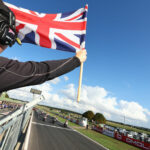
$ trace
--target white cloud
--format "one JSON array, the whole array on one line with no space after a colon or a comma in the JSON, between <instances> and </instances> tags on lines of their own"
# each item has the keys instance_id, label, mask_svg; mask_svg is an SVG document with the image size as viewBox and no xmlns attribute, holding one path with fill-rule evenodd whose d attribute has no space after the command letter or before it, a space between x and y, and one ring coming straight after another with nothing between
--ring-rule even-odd
<instances>
[{"instance_id":1,"label":"white cloud","mask_svg":"<svg viewBox=\"0 0 150 150\"><path fill-rule=\"evenodd\" d=\"M137 122L139 126L139 122L148 122L148 116L150 116L150 111L149 111L136 102L132 101L130 102L126 100L118 100L116 99L118 98L109 96L109 92L104 89L104 88L97 86L94 87L90 86L85 86L85 84L82 88L81 96L81 100L79 104L76 103L77 88L76 90L73 84L69 84L65 89L61 91L64 95L65 96L61 96L61 98L63 102L62 104L64 108L66 108L77 111L82 112L86 111L87 110L93 110L96 114L96 112L100 112L104 114L107 118L108 119L114 119L117 121L123 122L124 121L124 117L125 115L126 123L135 123L135 119L136 120L136 124ZM79 107L75 106L75 102Z\"/></svg>"},{"instance_id":2,"label":"white cloud","mask_svg":"<svg viewBox=\"0 0 150 150\"><path fill-rule=\"evenodd\" d=\"M19 61L20 59L19 58L15 56L16 57L13 57L10 59L17 60Z\"/></svg>"},{"instance_id":3,"label":"white cloud","mask_svg":"<svg viewBox=\"0 0 150 150\"><path fill-rule=\"evenodd\" d=\"M27 100L31 100L32 95L29 92L31 88L34 88L42 90L44 95L46 99L47 100L42 103L48 105L55 107L67 109L83 113L84 111L91 110L95 112L100 112L104 114L107 119L122 122L124 121L124 115L126 123L138 125L143 124L141 125L146 125L150 123L149 116L150 118L150 111L142 106L138 103L134 101L121 100L117 100L117 98L109 95L110 92L103 88L98 86L91 86L83 85L82 88L81 94L81 98L79 103L77 103L77 88L75 88L74 84L70 84L66 86L62 91L61 89L58 93L54 93L53 89L51 85L52 82L46 82L46 83L39 85L35 86L31 86L14 90L9 91L9 95L14 98L14 96L19 99ZM57 79L54 83L58 83L61 79Z\"/></svg>"},{"instance_id":4,"label":"white cloud","mask_svg":"<svg viewBox=\"0 0 150 150\"><path fill-rule=\"evenodd\" d=\"M120 112L121 110L123 114L128 117L132 119L141 120L147 122L148 120L148 119L145 112L143 107L136 102L130 102L123 100L121 100L119 104L120 108Z\"/></svg>"},{"instance_id":5,"label":"white cloud","mask_svg":"<svg viewBox=\"0 0 150 150\"><path fill-rule=\"evenodd\" d=\"M67 81L69 80L69 77L68 76L64 76L64 80Z\"/></svg>"},{"instance_id":6,"label":"white cloud","mask_svg":"<svg viewBox=\"0 0 150 150\"><path fill-rule=\"evenodd\" d=\"M71 84L67 85L66 89L61 90L61 93L66 97L71 100L74 100L76 96L76 89L74 88L74 84Z\"/></svg>"},{"instance_id":7,"label":"white cloud","mask_svg":"<svg viewBox=\"0 0 150 150\"><path fill-rule=\"evenodd\" d=\"M32 93L30 93L30 89L32 88L34 89L41 90L43 95L44 95L45 99L49 99L50 97L50 93L52 90L52 88L50 84L48 83L44 83L44 84L33 86L29 86L25 87L12 90L8 91L8 93L10 97L22 100L28 101L32 100Z\"/></svg>"},{"instance_id":8,"label":"white cloud","mask_svg":"<svg viewBox=\"0 0 150 150\"><path fill-rule=\"evenodd\" d=\"M58 84L60 82L60 78L58 77L50 81L47 82L54 84Z\"/></svg>"},{"instance_id":9,"label":"white cloud","mask_svg":"<svg viewBox=\"0 0 150 150\"><path fill-rule=\"evenodd\" d=\"M148 115L150 116L150 111L146 109L144 109L144 112Z\"/></svg>"}]
</instances>

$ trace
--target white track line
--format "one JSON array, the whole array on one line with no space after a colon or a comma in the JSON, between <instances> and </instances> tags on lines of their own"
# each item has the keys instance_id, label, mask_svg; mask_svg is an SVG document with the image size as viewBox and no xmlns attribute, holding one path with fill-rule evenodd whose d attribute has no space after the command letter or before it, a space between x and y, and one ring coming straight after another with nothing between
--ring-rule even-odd
<instances>
[{"instance_id":1,"label":"white track line","mask_svg":"<svg viewBox=\"0 0 150 150\"><path fill-rule=\"evenodd\" d=\"M93 140L87 136L83 134L76 130L73 130L83 136L89 140L102 147L106 150L110 150L99 143Z\"/></svg>"},{"instance_id":2,"label":"white track line","mask_svg":"<svg viewBox=\"0 0 150 150\"><path fill-rule=\"evenodd\" d=\"M33 111L32 113L32 117L31 115L29 127L27 133L25 140L25 142L24 149L22 150L28 150L29 141L31 130L31 126L33 115Z\"/></svg>"},{"instance_id":3,"label":"white track line","mask_svg":"<svg viewBox=\"0 0 150 150\"><path fill-rule=\"evenodd\" d=\"M75 131L72 129L70 129L56 126L44 124L35 122L32 122L32 124L34 124L44 126L56 128L70 131Z\"/></svg>"},{"instance_id":4,"label":"white track line","mask_svg":"<svg viewBox=\"0 0 150 150\"><path fill-rule=\"evenodd\" d=\"M48 126L51 127L65 130L72 131L76 132L83 136L89 140L102 147L106 150L110 150L99 143L93 140L87 136L74 129L71 128L69 129L64 128L51 125L48 125L40 123L32 122L32 124L40 125L44 126ZM63 123L59 121L59 122L63 124Z\"/></svg>"}]
</instances>

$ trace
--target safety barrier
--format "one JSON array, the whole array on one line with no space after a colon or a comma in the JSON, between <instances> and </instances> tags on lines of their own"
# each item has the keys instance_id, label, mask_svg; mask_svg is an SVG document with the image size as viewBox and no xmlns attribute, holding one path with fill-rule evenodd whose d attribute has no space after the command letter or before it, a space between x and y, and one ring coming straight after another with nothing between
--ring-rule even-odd
<instances>
[{"instance_id":1,"label":"safety barrier","mask_svg":"<svg viewBox=\"0 0 150 150\"><path fill-rule=\"evenodd\" d=\"M39 95L39 96L35 98L34 96L33 101L30 102L22 106L18 109L13 112L12 112L2 119L0 121L0 150L14 150L15 147L19 138L26 124L30 118L32 110L32 109L36 104L44 99L43 95Z\"/></svg>"},{"instance_id":2,"label":"safety barrier","mask_svg":"<svg viewBox=\"0 0 150 150\"><path fill-rule=\"evenodd\" d=\"M115 133L115 139L122 141L129 144L140 148L144 150L150 150L150 143L143 142L129 137L122 135L124 134Z\"/></svg>"},{"instance_id":3,"label":"safety barrier","mask_svg":"<svg viewBox=\"0 0 150 150\"><path fill-rule=\"evenodd\" d=\"M150 150L150 143L143 142L132 138L130 138L122 134L120 134L114 131L110 131L106 129L100 127L94 126L93 125L92 129L102 134L104 134L108 136L116 139L131 145L135 146L144 150Z\"/></svg>"}]
</instances>

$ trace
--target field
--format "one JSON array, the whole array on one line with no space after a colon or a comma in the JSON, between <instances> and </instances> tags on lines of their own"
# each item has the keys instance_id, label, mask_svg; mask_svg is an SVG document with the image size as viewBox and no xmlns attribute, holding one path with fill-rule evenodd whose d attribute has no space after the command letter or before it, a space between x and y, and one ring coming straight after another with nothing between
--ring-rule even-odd
<instances>
[{"instance_id":1,"label":"field","mask_svg":"<svg viewBox=\"0 0 150 150\"><path fill-rule=\"evenodd\" d=\"M108 121L106 121L106 124L114 127L123 128L127 130L131 130L137 132L143 133L150 134L150 131L148 131L140 129L126 125L123 125L121 124ZM42 106L40 106L41 108L44 107L42 108L48 111L55 112L56 114L57 110L58 109L52 109L50 110L49 108ZM80 114L70 113L68 113L73 115L71 116L78 117L80 118L82 115ZM65 116L69 116L67 114L63 114Z\"/></svg>"},{"instance_id":2,"label":"field","mask_svg":"<svg viewBox=\"0 0 150 150\"><path fill-rule=\"evenodd\" d=\"M135 147L122 142L112 138L99 133L89 129L88 130L83 127L80 126L76 124L69 121L69 126L74 129L87 136L95 141L99 143L105 147L111 150L140 150L140 149ZM60 122L64 123L66 119L60 117L53 114L49 109L42 106L38 106L38 108L43 110L52 116L53 116L57 117Z\"/></svg>"},{"instance_id":3,"label":"field","mask_svg":"<svg viewBox=\"0 0 150 150\"><path fill-rule=\"evenodd\" d=\"M85 135L97 142L104 146L105 147L111 150L138 150L140 149L133 146L127 144L112 138L99 133L94 131L90 129L85 129L85 127L82 127L76 124L69 121L69 126L72 128ZM36 107L44 111L52 116L53 116L57 117L60 122L64 123L66 119L62 118L58 116L54 115L54 111L56 114L56 112L58 113L57 109L53 109L46 106L42 106L38 105ZM107 121L107 124L112 126L117 127L126 128L126 129L135 131L140 132L144 132L150 134L148 131L141 130L134 128L132 128L128 126L126 126L119 124ZM6 98L4 99L10 102L21 103L23 104L24 102L18 100L14 100L9 98L7 100ZM79 117L82 115L78 114L76 114L70 113L73 115L77 117ZM3 98L0 98L0 100L3 100Z\"/></svg>"},{"instance_id":4,"label":"field","mask_svg":"<svg viewBox=\"0 0 150 150\"><path fill-rule=\"evenodd\" d=\"M81 129L77 129L77 130L90 138L96 141L105 147L111 150L141 150L138 148L134 147L122 142L112 138L99 133L91 130Z\"/></svg>"},{"instance_id":5,"label":"field","mask_svg":"<svg viewBox=\"0 0 150 150\"><path fill-rule=\"evenodd\" d=\"M14 99L8 98L0 97L0 101L6 101L19 104L25 104L27 102L23 101L22 101Z\"/></svg>"}]
</instances>

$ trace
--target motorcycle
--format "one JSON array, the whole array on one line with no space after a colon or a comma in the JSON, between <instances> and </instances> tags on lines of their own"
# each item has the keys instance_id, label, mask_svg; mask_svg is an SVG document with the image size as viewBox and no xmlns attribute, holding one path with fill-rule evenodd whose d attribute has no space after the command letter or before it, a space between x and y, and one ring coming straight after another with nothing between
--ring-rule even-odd
<instances>
[{"instance_id":1,"label":"motorcycle","mask_svg":"<svg viewBox=\"0 0 150 150\"><path fill-rule=\"evenodd\" d=\"M68 120L66 120L64 124L64 127L67 128L68 126Z\"/></svg>"}]
</instances>

